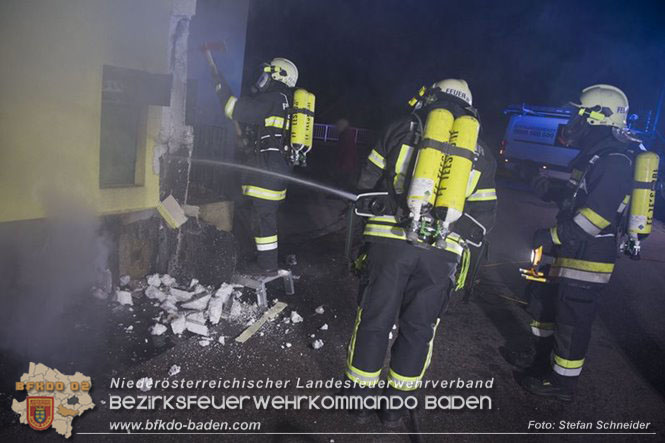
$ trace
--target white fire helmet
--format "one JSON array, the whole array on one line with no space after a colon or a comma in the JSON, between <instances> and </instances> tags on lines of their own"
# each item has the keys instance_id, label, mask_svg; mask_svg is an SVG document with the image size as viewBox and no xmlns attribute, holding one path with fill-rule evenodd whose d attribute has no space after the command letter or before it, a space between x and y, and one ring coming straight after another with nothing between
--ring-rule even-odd
<instances>
[{"instance_id":1,"label":"white fire helmet","mask_svg":"<svg viewBox=\"0 0 665 443\"><path fill-rule=\"evenodd\" d=\"M587 122L592 125L597 125L610 126L622 129L626 127L626 122L629 105L627 96L618 88L610 85L602 84L596 84L583 89L580 98L580 104L572 104L579 108L585 108L589 109L599 106L600 112L592 112L587 119Z\"/></svg>"},{"instance_id":2,"label":"white fire helmet","mask_svg":"<svg viewBox=\"0 0 665 443\"><path fill-rule=\"evenodd\" d=\"M279 81L285 84L289 87L295 87L298 79L298 70L294 63L285 58L277 57L270 62L270 66L277 69L272 69L271 77L275 80Z\"/></svg>"},{"instance_id":3,"label":"white fire helmet","mask_svg":"<svg viewBox=\"0 0 665 443\"><path fill-rule=\"evenodd\" d=\"M432 87L435 88L439 88L442 92L456 97L461 99L465 102L470 106L472 105L472 95L468 85L466 81L462 79L445 79L435 83Z\"/></svg>"}]
</instances>

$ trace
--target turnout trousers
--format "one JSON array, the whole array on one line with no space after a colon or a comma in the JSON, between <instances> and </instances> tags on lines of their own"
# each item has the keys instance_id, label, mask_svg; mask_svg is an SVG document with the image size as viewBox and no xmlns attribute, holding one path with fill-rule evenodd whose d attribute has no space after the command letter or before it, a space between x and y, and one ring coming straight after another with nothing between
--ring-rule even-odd
<instances>
[{"instance_id":1,"label":"turnout trousers","mask_svg":"<svg viewBox=\"0 0 665 443\"><path fill-rule=\"evenodd\" d=\"M278 230L277 217L279 205L286 197L286 181L279 178L258 174L248 174L243 178L242 194L249 198L251 205L251 220L257 252L257 265L264 269L278 269ZM279 151L266 151L253 154L249 165L259 168L284 174L289 174L292 168Z\"/></svg>"},{"instance_id":2,"label":"turnout trousers","mask_svg":"<svg viewBox=\"0 0 665 443\"><path fill-rule=\"evenodd\" d=\"M457 262L445 253L417 248L403 241L371 242L368 251L368 280L359 304L353 333L348 346L346 376L361 387L371 387L379 381L393 324L398 324L399 328L395 342L392 346L388 382L390 388L403 392L417 389L431 361L434 339L440 315L447 305L449 293Z\"/></svg>"},{"instance_id":3,"label":"turnout trousers","mask_svg":"<svg viewBox=\"0 0 665 443\"><path fill-rule=\"evenodd\" d=\"M553 348L551 356L552 370L554 381L563 386L574 388L581 373L591 336L591 328L597 312L599 294L603 285L588 285L562 279L560 282L546 284L531 282L527 289L529 300L527 311L534 317L530 324L532 334L538 337L554 337Z\"/></svg>"}]
</instances>

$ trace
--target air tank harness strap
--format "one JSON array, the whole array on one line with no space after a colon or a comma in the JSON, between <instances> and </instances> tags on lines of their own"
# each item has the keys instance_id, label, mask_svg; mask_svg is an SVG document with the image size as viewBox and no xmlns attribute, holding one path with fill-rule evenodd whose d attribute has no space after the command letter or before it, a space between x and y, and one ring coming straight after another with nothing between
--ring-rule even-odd
<instances>
[{"instance_id":1,"label":"air tank harness strap","mask_svg":"<svg viewBox=\"0 0 665 443\"><path fill-rule=\"evenodd\" d=\"M476 152L461 148L446 142L440 142L429 138L423 140L423 145L426 145L427 147L436 149L443 153L448 155L452 155L462 157L474 162L477 156Z\"/></svg>"}]
</instances>

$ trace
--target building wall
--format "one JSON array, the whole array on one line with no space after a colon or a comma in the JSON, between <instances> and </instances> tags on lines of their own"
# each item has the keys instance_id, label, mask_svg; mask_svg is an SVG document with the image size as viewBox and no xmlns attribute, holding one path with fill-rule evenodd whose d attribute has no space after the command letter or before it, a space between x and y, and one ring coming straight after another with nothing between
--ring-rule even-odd
<instances>
[{"instance_id":1,"label":"building wall","mask_svg":"<svg viewBox=\"0 0 665 443\"><path fill-rule=\"evenodd\" d=\"M102 68L104 64L162 74L169 74L169 30L172 8L172 0L3 0L0 4L0 26L4 37L0 41L0 216L0 222L44 218L48 205L82 201L101 214L119 213L155 207L159 202L159 177L152 170L152 154L163 108L149 106L145 147L138 149L138 186L104 189L99 188L99 158Z\"/></svg>"}]
</instances>

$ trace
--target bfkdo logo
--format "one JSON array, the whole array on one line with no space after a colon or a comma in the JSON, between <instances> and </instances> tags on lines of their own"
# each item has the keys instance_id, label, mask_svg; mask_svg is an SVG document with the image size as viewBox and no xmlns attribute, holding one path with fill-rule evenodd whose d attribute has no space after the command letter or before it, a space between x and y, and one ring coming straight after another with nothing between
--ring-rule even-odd
<instances>
[{"instance_id":1,"label":"bfkdo logo","mask_svg":"<svg viewBox=\"0 0 665 443\"><path fill-rule=\"evenodd\" d=\"M64 374L55 368L51 368L41 363L30 362L28 372L22 374L20 381L16 382L16 391L25 393L24 401L17 398L12 400L11 408L19 417L19 422L37 431L53 430L66 438L70 437L74 431L73 426L74 419L82 415L85 411L93 409L95 405L90 394L92 387L91 378L79 372L70 375Z\"/></svg>"},{"instance_id":2,"label":"bfkdo logo","mask_svg":"<svg viewBox=\"0 0 665 443\"><path fill-rule=\"evenodd\" d=\"M54 397L39 396L37 397L27 397L27 420L30 427L35 430L40 431L48 429L52 424L54 416Z\"/></svg>"}]
</instances>

